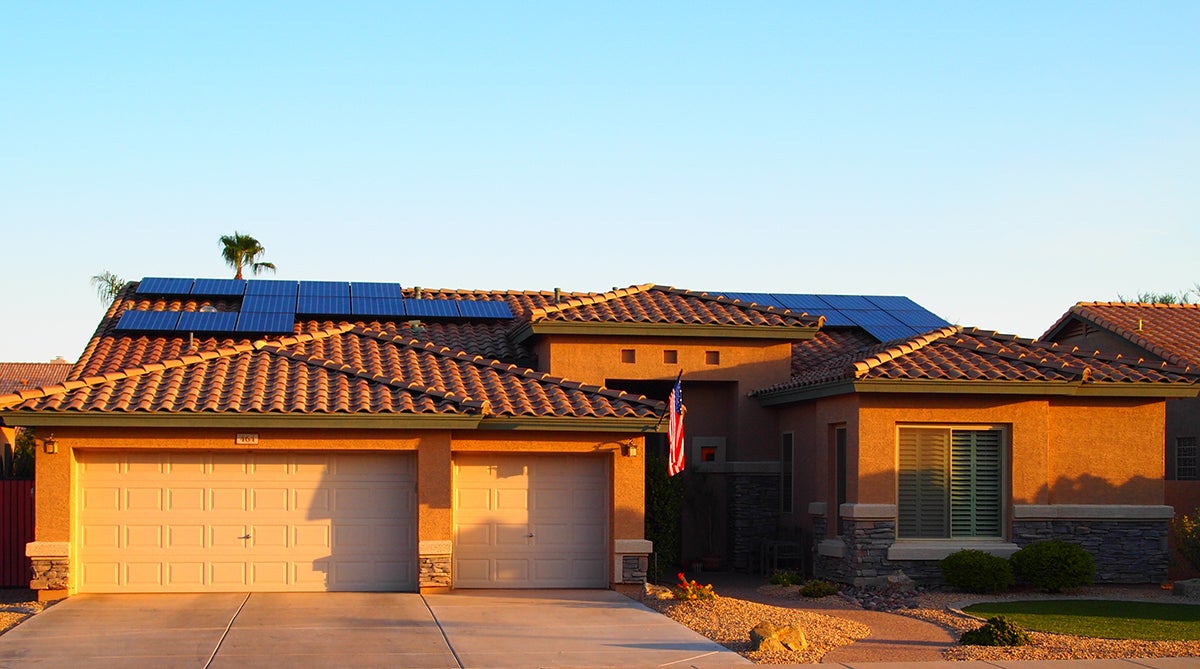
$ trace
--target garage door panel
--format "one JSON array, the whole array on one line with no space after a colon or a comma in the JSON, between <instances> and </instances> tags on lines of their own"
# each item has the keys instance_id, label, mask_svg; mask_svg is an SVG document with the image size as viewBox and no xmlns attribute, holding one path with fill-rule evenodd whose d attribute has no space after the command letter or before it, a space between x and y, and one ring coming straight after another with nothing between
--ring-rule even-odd
<instances>
[{"instance_id":1,"label":"garage door panel","mask_svg":"<svg viewBox=\"0 0 1200 669\"><path fill-rule=\"evenodd\" d=\"M454 535L454 580L456 587L604 587L608 584L607 569L608 478L604 458L569 455L456 454L455 458ZM582 503L599 499L599 504Z\"/></svg>"},{"instance_id":2,"label":"garage door panel","mask_svg":"<svg viewBox=\"0 0 1200 669\"><path fill-rule=\"evenodd\" d=\"M414 472L413 457L390 454L350 454L320 455L277 453L131 453L79 451L80 475L77 586L81 592L296 590L409 590L416 586L415 481L407 473Z\"/></svg>"}]
</instances>

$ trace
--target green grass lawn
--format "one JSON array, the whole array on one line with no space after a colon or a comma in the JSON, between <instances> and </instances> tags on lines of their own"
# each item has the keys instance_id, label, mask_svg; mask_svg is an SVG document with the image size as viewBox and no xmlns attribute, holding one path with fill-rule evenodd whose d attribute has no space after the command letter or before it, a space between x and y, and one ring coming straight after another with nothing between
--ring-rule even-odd
<instances>
[{"instance_id":1,"label":"green grass lawn","mask_svg":"<svg viewBox=\"0 0 1200 669\"><path fill-rule=\"evenodd\" d=\"M963 611L986 618L1003 615L1029 630L1058 633L1100 638L1158 640L1200 640L1200 605L1167 603L1096 600L1038 600L1026 601L982 603L965 607Z\"/></svg>"}]
</instances>

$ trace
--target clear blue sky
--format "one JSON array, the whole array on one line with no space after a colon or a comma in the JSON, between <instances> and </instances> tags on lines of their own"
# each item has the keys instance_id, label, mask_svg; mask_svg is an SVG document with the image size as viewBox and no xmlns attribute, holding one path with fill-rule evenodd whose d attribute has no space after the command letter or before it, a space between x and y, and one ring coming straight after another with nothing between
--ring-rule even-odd
<instances>
[{"instance_id":1,"label":"clear blue sky","mask_svg":"<svg viewBox=\"0 0 1200 669\"><path fill-rule=\"evenodd\" d=\"M1191 288L1200 278L1200 2L829 3L692 1L676 3L20 3L6 6L0 28L0 222L4 259L0 361L77 359L103 311L88 278L106 269L122 276L232 276L220 259L217 238L237 230L258 237L283 278L395 281L430 287L597 290L651 281L694 289L907 295L950 321L1036 337L1076 301Z\"/></svg>"}]
</instances>

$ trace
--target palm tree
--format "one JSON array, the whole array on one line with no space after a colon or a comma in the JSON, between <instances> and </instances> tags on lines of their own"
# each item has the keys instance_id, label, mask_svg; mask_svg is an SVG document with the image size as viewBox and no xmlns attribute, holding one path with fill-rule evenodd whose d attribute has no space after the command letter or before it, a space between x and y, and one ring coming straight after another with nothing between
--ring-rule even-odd
<instances>
[{"instance_id":1,"label":"palm tree","mask_svg":"<svg viewBox=\"0 0 1200 669\"><path fill-rule=\"evenodd\" d=\"M222 236L219 241L223 248L222 253L223 257L228 264L236 269L235 279L243 279L243 267L249 267L254 275L258 275L264 270L277 271L273 263L257 261L266 252L262 245L253 237L236 232L231 236Z\"/></svg>"},{"instance_id":2,"label":"palm tree","mask_svg":"<svg viewBox=\"0 0 1200 669\"><path fill-rule=\"evenodd\" d=\"M100 274L91 276L90 283L95 287L99 298L103 303L108 304L114 301L121 292L127 282L123 279L109 271L105 271Z\"/></svg>"}]
</instances>

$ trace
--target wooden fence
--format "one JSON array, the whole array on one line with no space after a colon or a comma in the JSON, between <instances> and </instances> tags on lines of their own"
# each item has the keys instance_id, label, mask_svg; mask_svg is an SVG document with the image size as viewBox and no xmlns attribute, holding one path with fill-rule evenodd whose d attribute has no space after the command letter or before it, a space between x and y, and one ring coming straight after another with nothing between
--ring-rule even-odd
<instances>
[{"instance_id":1,"label":"wooden fence","mask_svg":"<svg viewBox=\"0 0 1200 669\"><path fill-rule=\"evenodd\" d=\"M26 544L34 540L34 515L33 480L0 479L0 587L29 587L31 564L25 553Z\"/></svg>"}]
</instances>

